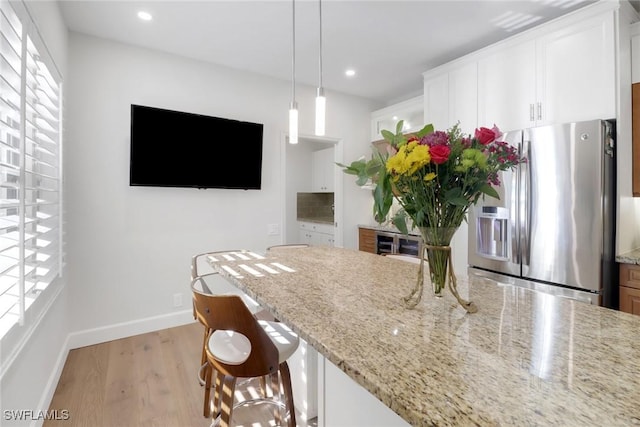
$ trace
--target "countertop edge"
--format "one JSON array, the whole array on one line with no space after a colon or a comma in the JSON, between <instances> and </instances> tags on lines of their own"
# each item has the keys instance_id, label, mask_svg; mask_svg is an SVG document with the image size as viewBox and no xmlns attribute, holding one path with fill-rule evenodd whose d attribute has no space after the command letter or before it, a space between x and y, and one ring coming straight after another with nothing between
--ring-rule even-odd
<instances>
[{"instance_id":1,"label":"countertop edge","mask_svg":"<svg viewBox=\"0 0 640 427\"><path fill-rule=\"evenodd\" d=\"M619 263L632 264L640 264L640 249L635 249L635 250L616 255L615 260L615 261Z\"/></svg>"}]
</instances>

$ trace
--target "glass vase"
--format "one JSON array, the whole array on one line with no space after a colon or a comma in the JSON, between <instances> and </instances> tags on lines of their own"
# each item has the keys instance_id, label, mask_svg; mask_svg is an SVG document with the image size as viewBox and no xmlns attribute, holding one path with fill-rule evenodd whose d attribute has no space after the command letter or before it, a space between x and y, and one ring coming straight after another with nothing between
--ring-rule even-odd
<instances>
[{"instance_id":1,"label":"glass vase","mask_svg":"<svg viewBox=\"0 0 640 427\"><path fill-rule=\"evenodd\" d=\"M447 281L451 250L450 243L457 229L456 227L419 227L424 243L424 252L426 252L431 282L433 290L435 296L441 297L445 288Z\"/></svg>"},{"instance_id":2,"label":"glass vase","mask_svg":"<svg viewBox=\"0 0 640 427\"><path fill-rule=\"evenodd\" d=\"M477 308L473 302L467 301L461 298L457 290L457 281L453 269L450 243L458 227L422 227L419 228L423 241L423 250L421 256L420 266L416 283L409 295L403 298L403 302L407 308L414 308L420 301L423 293L425 253L429 268L429 275L434 295L437 297L441 297L448 282L451 291L461 306L469 313L473 313L477 312Z\"/></svg>"}]
</instances>

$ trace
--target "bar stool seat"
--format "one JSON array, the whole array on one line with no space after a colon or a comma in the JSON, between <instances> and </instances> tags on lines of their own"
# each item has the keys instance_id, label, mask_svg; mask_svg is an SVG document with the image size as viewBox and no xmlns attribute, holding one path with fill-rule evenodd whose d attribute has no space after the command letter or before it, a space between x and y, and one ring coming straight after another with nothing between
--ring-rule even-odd
<instances>
[{"instance_id":1,"label":"bar stool seat","mask_svg":"<svg viewBox=\"0 0 640 427\"><path fill-rule=\"evenodd\" d=\"M251 341L244 335L234 331L229 331L217 330L211 334L208 342L208 346L213 356L222 363L233 365L238 365L244 363L248 358L251 351ZM284 362L294 354L299 344L299 339L297 335L283 323L260 320L258 322L267 333L278 350L279 358L279 363Z\"/></svg>"}]
</instances>

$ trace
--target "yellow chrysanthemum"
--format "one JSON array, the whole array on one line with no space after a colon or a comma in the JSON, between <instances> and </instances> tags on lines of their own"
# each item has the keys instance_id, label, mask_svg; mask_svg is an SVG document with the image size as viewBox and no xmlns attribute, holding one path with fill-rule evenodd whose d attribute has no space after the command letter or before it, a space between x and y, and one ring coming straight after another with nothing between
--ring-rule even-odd
<instances>
[{"instance_id":1,"label":"yellow chrysanthemum","mask_svg":"<svg viewBox=\"0 0 640 427\"><path fill-rule=\"evenodd\" d=\"M429 147L425 145L420 145L415 141L413 141L401 147L398 152L387 161L386 168L388 172L397 175L413 175L421 168L429 163L431 159L429 152Z\"/></svg>"}]
</instances>

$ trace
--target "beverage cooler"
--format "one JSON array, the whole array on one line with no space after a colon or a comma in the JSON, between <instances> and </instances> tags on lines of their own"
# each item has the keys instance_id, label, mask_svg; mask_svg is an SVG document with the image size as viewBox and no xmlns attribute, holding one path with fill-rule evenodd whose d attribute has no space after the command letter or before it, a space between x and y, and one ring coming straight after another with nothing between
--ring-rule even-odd
<instances>
[{"instance_id":1,"label":"beverage cooler","mask_svg":"<svg viewBox=\"0 0 640 427\"><path fill-rule=\"evenodd\" d=\"M400 254L409 255L417 257L419 256L422 243L421 237L417 236L409 236L391 232L386 232L376 231L376 254Z\"/></svg>"}]
</instances>

